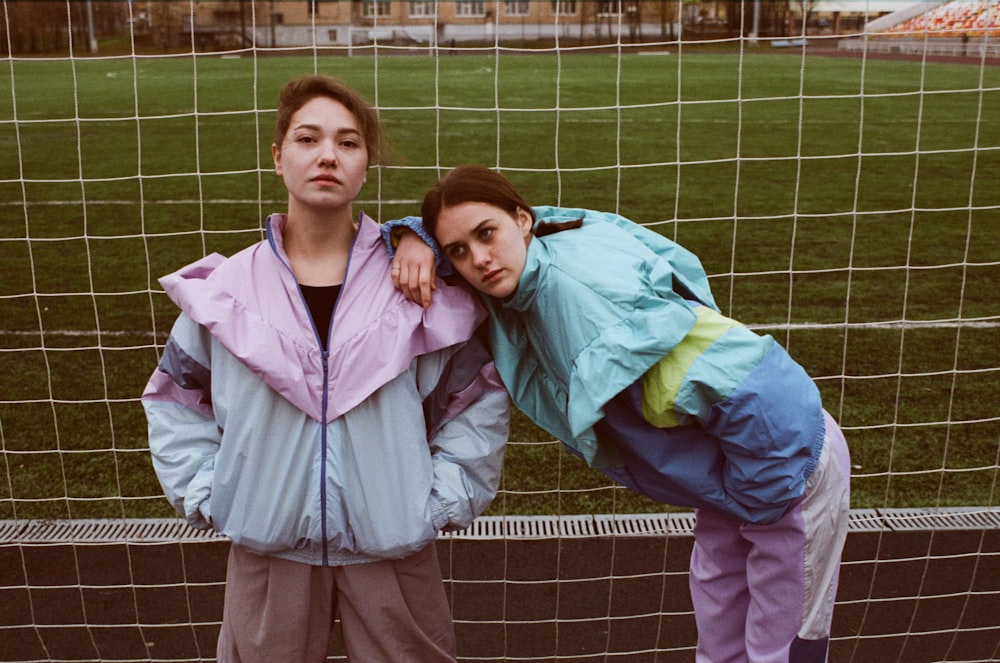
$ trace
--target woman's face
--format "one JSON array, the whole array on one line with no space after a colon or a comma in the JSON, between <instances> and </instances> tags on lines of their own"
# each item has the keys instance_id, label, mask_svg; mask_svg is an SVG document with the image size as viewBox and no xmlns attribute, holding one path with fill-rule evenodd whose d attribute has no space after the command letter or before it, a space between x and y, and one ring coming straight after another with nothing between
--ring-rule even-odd
<instances>
[{"instance_id":1,"label":"woman's face","mask_svg":"<svg viewBox=\"0 0 1000 663\"><path fill-rule=\"evenodd\" d=\"M531 237L532 219L527 210L519 209L515 217L500 208L485 203L467 202L443 209L439 214L436 229L436 239L460 275L477 290L497 298L507 298L515 292L526 262L527 244Z\"/></svg>"},{"instance_id":2,"label":"woman's face","mask_svg":"<svg viewBox=\"0 0 1000 663\"><path fill-rule=\"evenodd\" d=\"M294 210L328 211L350 207L365 182L368 164L368 151L355 116L339 102L327 97L314 97L294 113L281 145L271 145L276 173L283 177L289 196L289 215L294 217Z\"/></svg>"}]
</instances>

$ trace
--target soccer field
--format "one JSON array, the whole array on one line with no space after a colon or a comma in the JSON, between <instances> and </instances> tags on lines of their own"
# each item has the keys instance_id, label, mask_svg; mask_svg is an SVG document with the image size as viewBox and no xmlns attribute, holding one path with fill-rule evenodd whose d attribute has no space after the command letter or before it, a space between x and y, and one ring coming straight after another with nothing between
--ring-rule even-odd
<instances>
[{"instance_id":1,"label":"soccer field","mask_svg":"<svg viewBox=\"0 0 1000 663\"><path fill-rule=\"evenodd\" d=\"M846 429L854 461L853 507L997 505L1000 381L1000 67L738 53L612 55L570 53L379 57L139 58L16 60L0 72L0 196L5 218L0 233L0 417L5 479L0 485L0 519L171 515L150 466L140 394L176 313L155 279L212 251L229 254L259 239L265 214L284 209L284 190L271 168L270 147L276 95L288 78L315 70L343 78L379 106L396 155L392 163L373 171L356 209L383 220L417 212L424 191L447 168L470 161L500 167L533 202L616 211L680 242L702 257L723 312L777 337L817 380L828 408ZM512 432L501 493L492 514L659 511L666 508L609 485L519 416Z\"/></svg>"}]
</instances>

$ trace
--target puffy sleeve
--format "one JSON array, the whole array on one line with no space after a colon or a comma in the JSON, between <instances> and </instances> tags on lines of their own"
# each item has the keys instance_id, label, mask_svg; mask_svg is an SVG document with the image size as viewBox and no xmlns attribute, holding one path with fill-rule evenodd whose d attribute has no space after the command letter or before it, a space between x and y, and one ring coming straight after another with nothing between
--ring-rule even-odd
<instances>
[{"instance_id":1,"label":"puffy sleeve","mask_svg":"<svg viewBox=\"0 0 1000 663\"><path fill-rule=\"evenodd\" d=\"M207 331L183 313L175 323L158 366L148 381L142 396L142 403L147 417L149 441L154 469L166 496L175 509L193 527L204 529L211 527L209 504L215 457L220 445L222 432L217 424L212 406L210 357L211 340Z\"/></svg>"},{"instance_id":2,"label":"puffy sleeve","mask_svg":"<svg viewBox=\"0 0 1000 663\"><path fill-rule=\"evenodd\" d=\"M423 397L423 406L434 473L432 492L432 508L435 525L439 530L450 531L466 528L487 508L496 495L509 431L510 399L487 349L478 336L474 336L453 353L437 352L418 358L418 386Z\"/></svg>"},{"instance_id":3,"label":"puffy sleeve","mask_svg":"<svg viewBox=\"0 0 1000 663\"><path fill-rule=\"evenodd\" d=\"M821 450L824 424L820 394L811 378L772 337L759 335L705 307L698 308L698 323L678 346L644 375L642 417L655 427L674 430L695 421L720 447L725 459L719 478L726 493L762 523L779 518L788 504L802 494Z\"/></svg>"}]
</instances>

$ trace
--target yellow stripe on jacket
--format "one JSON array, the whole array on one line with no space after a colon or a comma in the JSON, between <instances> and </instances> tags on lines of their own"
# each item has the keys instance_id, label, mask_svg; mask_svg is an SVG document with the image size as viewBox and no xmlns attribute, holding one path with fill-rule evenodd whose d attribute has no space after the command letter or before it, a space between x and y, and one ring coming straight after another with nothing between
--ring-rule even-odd
<instances>
[{"instance_id":1,"label":"yellow stripe on jacket","mask_svg":"<svg viewBox=\"0 0 1000 663\"><path fill-rule=\"evenodd\" d=\"M668 428L692 422L687 415L679 414L675 409L678 395L692 365L714 343L731 329L741 327L741 324L707 307L698 306L693 309L697 317L695 325L683 340L662 359L651 367L643 376L643 392L642 415L649 423L660 428Z\"/></svg>"}]
</instances>

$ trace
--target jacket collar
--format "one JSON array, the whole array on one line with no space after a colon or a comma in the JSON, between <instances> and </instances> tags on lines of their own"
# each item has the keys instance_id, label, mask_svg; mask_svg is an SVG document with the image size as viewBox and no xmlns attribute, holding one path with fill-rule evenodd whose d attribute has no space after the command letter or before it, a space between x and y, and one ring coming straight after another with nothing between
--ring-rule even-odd
<instances>
[{"instance_id":1,"label":"jacket collar","mask_svg":"<svg viewBox=\"0 0 1000 663\"><path fill-rule=\"evenodd\" d=\"M324 359L305 304L283 248L281 233L287 220L281 215L272 215L267 222L267 238L228 259L213 254L160 280L170 298L194 320L205 327L227 350L276 391L314 419L329 421L353 408L387 382L405 371L414 358L467 340L486 314L464 289L439 284L435 305L426 310L408 300L391 285L389 257L377 222L361 214L344 285L337 303L328 359ZM324 390L324 374L328 385L336 385L337 389Z\"/></svg>"},{"instance_id":2,"label":"jacket collar","mask_svg":"<svg viewBox=\"0 0 1000 663\"><path fill-rule=\"evenodd\" d=\"M548 251L542 240L532 236L527 247L526 263L518 284L517 290L508 298L500 302L502 307L519 312L524 312L530 309L534 303L538 292L539 284L549 264Z\"/></svg>"}]
</instances>

